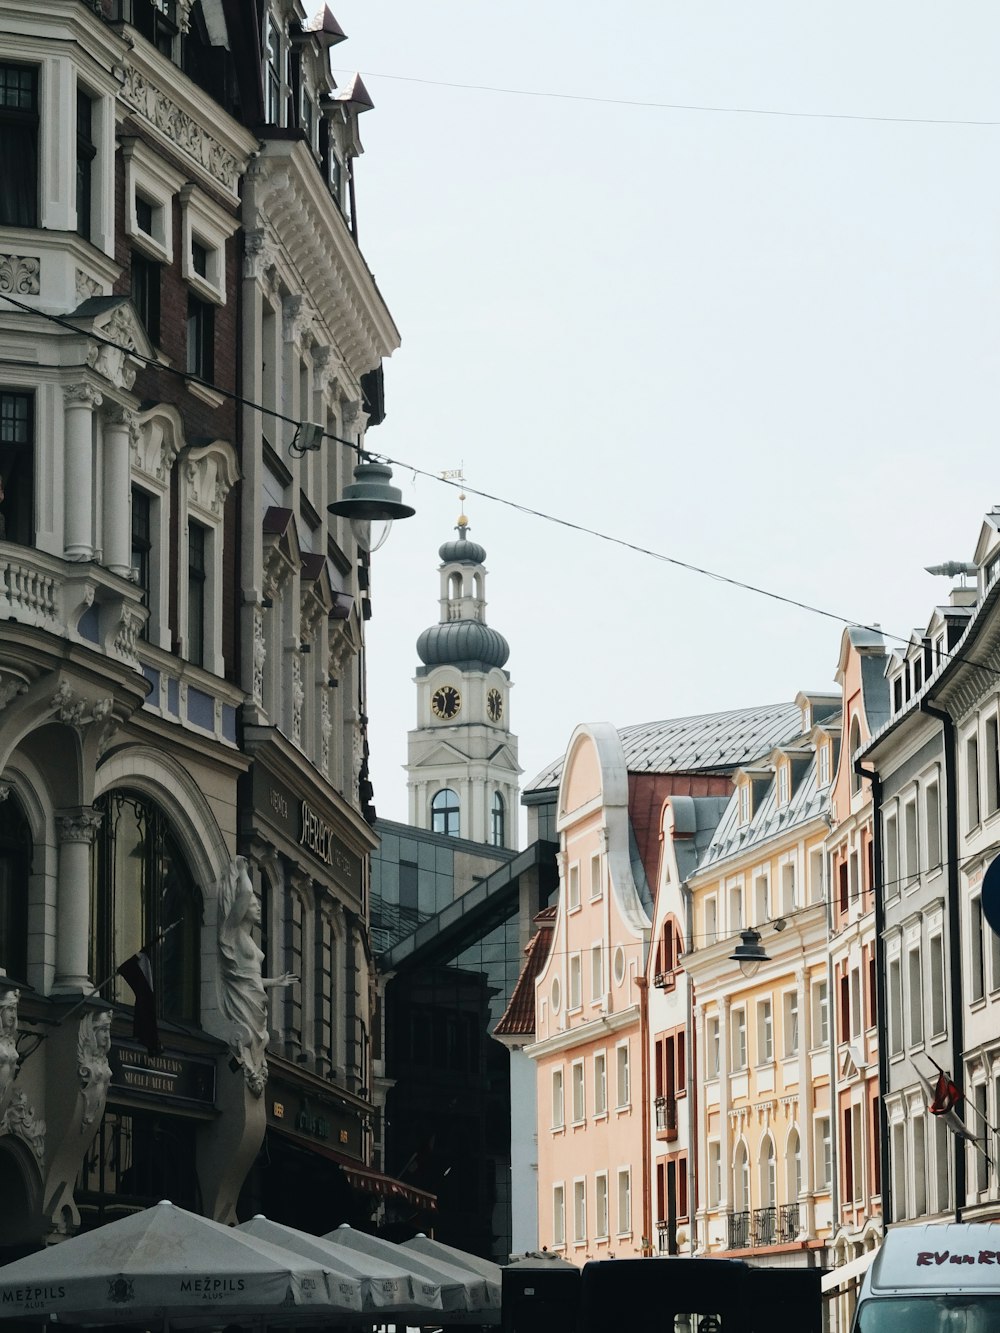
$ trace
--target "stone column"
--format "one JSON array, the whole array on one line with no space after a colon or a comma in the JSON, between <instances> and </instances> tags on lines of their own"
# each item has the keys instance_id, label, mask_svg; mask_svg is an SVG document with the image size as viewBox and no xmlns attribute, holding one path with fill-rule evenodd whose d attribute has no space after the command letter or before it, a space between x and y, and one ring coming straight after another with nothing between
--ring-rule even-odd
<instances>
[{"instance_id":1,"label":"stone column","mask_svg":"<svg viewBox=\"0 0 1000 1333\"><path fill-rule=\"evenodd\" d=\"M105 459L103 509L103 542L104 562L111 571L123 577L129 577L131 570L131 444L137 433L135 413L115 403L109 409L105 419L104 442Z\"/></svg>"},{"instance_id":2,"label":"stone column","mask_svg":"<svg viewBox=\"0 0 1000 1333\"><path fill-rule=\"evenodd\" d=\"M90 848L103 816L91 808L82 807L57 816L56 822L59 844L57 911L56 990L75 992L92 990L88 961L90 930L89 914L90 900Z\"/></svg>"},{"instance_id":3,"label":"stone column","mask_svg":"<svg viewBox=\"0 0 1000 1333\"><path fill-rule=\"evenodd\" d=\"M720 1101L719 1106L720 1128L721 1181L719 1205L719 1212L723 1218L734 1210L735 1202L731 1186L733 1175L733 1138L730 1119L730 998L725 996L720 999L718 1010L719 1015L720 1065Z\"/></svg>"},{"instance_id":4,"label":"stone column","mask_svg":"<svg viewBox=\"0 0 1000 1333\"><path fill-rule=\"evenodd\" d=\"M87 561L93 559L93 411L103 402L100 393L87 383L65 389L64 512L64 545L66 559Z\"/></svg>"}]
</instances>

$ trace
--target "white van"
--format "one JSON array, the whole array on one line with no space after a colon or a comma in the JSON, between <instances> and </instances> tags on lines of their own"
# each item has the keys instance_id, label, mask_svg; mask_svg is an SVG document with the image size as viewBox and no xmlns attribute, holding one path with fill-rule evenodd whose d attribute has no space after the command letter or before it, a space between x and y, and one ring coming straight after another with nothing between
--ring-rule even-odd
<instances>
[{"instance_id":1,"label":"white van","mask_svg":"<svg viewBox=\"0 0 1000 1333\"><path fill-rule=\"evenodd\" d=\"M890 1228L864 1278L854 1319L853 1333L1000 1333L1000 1223L898 1225Z\"/></svg>"}]
</instances>

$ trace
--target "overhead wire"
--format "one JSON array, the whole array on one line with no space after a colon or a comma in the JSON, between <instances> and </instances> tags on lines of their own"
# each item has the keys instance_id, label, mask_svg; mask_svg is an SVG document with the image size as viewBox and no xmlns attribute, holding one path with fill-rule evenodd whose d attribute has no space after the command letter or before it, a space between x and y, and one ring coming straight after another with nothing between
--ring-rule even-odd
<instances>
[{"instance_id":1,"label":"overhead wire","mask_svg":"<svg viewBox=\"0 0 1000 1333\"><path fill-rule=\"evenodd\" d=\"M431 79L424 77L367 71L364 78L381 79L455 90L492 93L500 95L550 100L558 100L635 108L718 114L749 115L753 116L896 124L910 124L979 127L1000 127L1000 120L986 120L940 117L897 116L838 112L815 112L774 108L674 102L508 87L497 85ZM353 73L345 69L336 68L333 73Z\"/></svg>"},{"instance_id":2,"label":"overhead wire","mask_svg":"<svg viewBox=\"0 0 1000 1333\"><path fill-rule=\"evenodd\" d=\"M608 543L696 575L850 627L856 627L908 646L913 636L893 633L874 623L869 623L736 577L657 551L633 541L545 511L516 500L474 487L467 480L429 471L407 461L371 448L365 443L348 440L324 429L321 438L332 440L353 450L361 460L378 461L514 510L523 514ZM133 349L128 349L97 331L85 329L68 318L34 307L6 293L0 293L3 299L22 312L44 319L80 336L127 354L147 367L200 385L239 405L248 407L299 429L303 422L257 401ZM959 660L1000 678L1000 668L963 654L942 650L941 659Z\"/></svg>"}]
</instances>

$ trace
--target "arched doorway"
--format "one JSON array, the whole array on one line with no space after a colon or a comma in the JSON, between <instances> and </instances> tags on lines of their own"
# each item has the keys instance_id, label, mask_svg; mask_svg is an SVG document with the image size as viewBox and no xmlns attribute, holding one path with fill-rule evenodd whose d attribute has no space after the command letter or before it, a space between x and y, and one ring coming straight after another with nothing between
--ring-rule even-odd
<instances>
[{"instance_id":1,"label":"arched doorway","mask_svg":"<svg viewBox=\"0 0 1000 1333\"><path fill-rule=\"evenodd\" d=\"M0 1212L0 1265L37 1249L45 1228L42 1212L41 1180L35 1160L27 1146L11 1135L4 1135L0 1140L0 1200L4 1200Z\"/></svg>"}]
</instances>

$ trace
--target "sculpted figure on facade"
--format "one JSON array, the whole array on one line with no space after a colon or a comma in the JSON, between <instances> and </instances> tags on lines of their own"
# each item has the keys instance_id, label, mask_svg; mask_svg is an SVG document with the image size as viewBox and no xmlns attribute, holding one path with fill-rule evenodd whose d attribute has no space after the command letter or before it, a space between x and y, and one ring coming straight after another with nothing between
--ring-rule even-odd
<instances>
[{"instance_id":1,"label":"sculpted figure on facade","mask_svg":"<svg viewBox=\"0 0 1000 1333\"><path fill-rule=\"evenodd\" d=\"M220 1006L229 1026L228 1041L234 1059L242 1070L250 1091L258 1097L262 1094L268 1075L266 1052L269 1038L268 989L291 984L299 979L290 972L274 978L263 977L264 954L253 938L253 928L261 923L261 904L251 881L246 857L238 856L231 863L220 884L218 947L219 955L218 985Z\"/></svg>"},{"instance_id":2,"label":"sculpted figure on facade","mask_svg":"<svg viewBox=\"0 0 1000 1333\"><path fill-rule=\"evenodd\" d=\"M24 1140L32 1150L40 1167L44 1165L46 1124L44 1120L38 1117L27 1099L26 1093L22 1090L16 1090L13 1095L11 1102L0 1124L0 1134L4 1133L16 1135Z\"/></svg>"},{"instance_id":3,"label":"sculpted figure on facade","mask_svg":"<svg viewBox=\"0 0 1000 1333\"><path fill-rule=\"evenodd\" d=\"M18 1026L18 1003L21 992L16 988L8 987L0 991L0 1121L5 1114L12 1097L14 1080L17 1072L19 1058L16 1046Z\"/></svg>"},{"instance_id":4,"label":"sculpted figure on facade","mask_svg":"<svg viewBox=\"0 0 1000 1333\"><path fill-rule=\"evenodd\" d=\"M112 1010L88 1010L82 1018L79 1026L77 1047L78 1073L84 1101L84 1113L81 1125L81 1133L102 1117L112 1074L110 1064Z\"/></svg>"}]
</instances>

